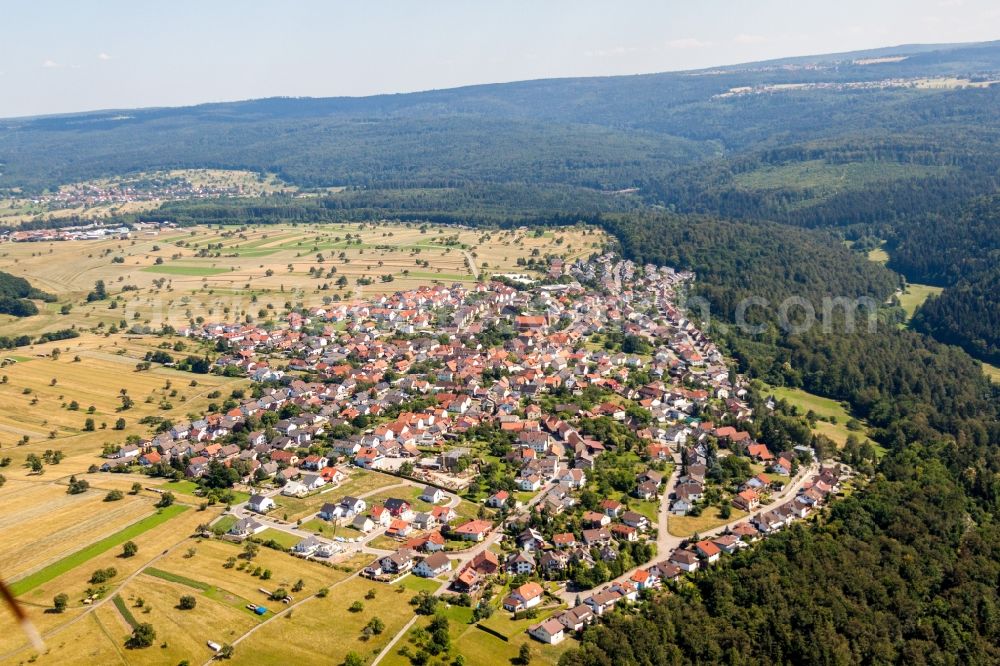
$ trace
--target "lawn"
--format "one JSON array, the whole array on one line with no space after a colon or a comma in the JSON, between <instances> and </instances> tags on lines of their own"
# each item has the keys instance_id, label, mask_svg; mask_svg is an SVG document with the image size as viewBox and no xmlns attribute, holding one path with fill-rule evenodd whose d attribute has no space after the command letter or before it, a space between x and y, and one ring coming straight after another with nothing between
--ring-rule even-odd
<instances>
[{"instance_id":1,"label":"lawn","mask_svg":"<svg viewBox=\"0 0 1000 666\"><path fill-rule=\"evenodd\" d=\"M747 516L747 512L731 507L731 515L727 518L722 518L719 514L719 508L715 506L704 508L700 516L677 516L671 515L668 519L668 532L674 536L689 537L696 534L701 534L731 522L739 520Z\"/></svg>"},{"instance_id":2,"label":"lawn","mask_svg":"<svg viewBox=\"0 0 1000 666\"><path fill-rule=\"evenodd\" d=\"M279 530L268 528L254 537L262 542L272 540L287 548L291 548L308 535L304 534L301 536L292 534Z\"/></svg>"},{"instance_id":3,"label":"lawn","mask_svg":"<svg viewBox=\"0 0 1000 666\"><path fill-rule=\"evenodd\" d=\"M400 582L405 588L414 592L426 591L432 593L438 590L441 585L441 581L425 578L411 574L407 576Z\"/></svg>"},{"instance_id":4,"label":"lawn","mask_svg":"<svg viewBox=\"0 0 1000 666\"><path fill-rule=\"evenodd\" d=\"M628 507L646 517L654 528L657 525L660 503L659 499L650 501L638 500L634 498L629 498L628 503Z\"/></svg>"},{"instance_id":5,"label":"lawn","mask_svg":"<svg viewBox=\"0 0 1000 666\"><path fill-rule=\"evenodd\" d=\"M185 506L173 505L145 518L58 561L13 583L11 587L14 595L21 595L77 567L99 555L165 522L187 510Z\"/></svg>"},{"instance_id":6,"label":"lawn","mask_svg":"<svg viewBox=\"0 0 1000 666\"><path fill-rule=\"evenodd\" d=\"M349 526L339 526L324 520L318 519L312 519L302 524L300 529L314 533L327 538L342 537L346 539L352 538L363 537L363 533Z\"/></svg>"},{"instance_id":7,"label":"lawn","mask_svg":"<svg viewBox=\"0 0 1000 666\"><path fill-rule=\"evenodd\" d=\"M141 269L146 272L170 275L191 276L211 276L230 272L229 268L217 268L205 266L175 265L162 264L151 266Z\"/></svg>"}]
</instances>

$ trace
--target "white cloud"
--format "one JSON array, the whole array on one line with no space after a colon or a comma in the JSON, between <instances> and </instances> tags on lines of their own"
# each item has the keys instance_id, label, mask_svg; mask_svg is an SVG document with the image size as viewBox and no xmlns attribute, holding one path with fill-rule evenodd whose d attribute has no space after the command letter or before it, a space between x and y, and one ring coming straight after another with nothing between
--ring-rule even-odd
<instances>
[{"instance_id":1,"label":"white cloud","mask_svg":"<svg viewBox=\"0 0 1000 666\"><path fill-rule=\"evenodd\" d=\"M104 52L102 52L98 54L97 58L102 61L107 61L112 59L112 56Z\"/></svg>"},{"instance_id":2,"label":"white cloud","mask_svg":"<svg viewBox=\"0 0 1000 666\"><path fill-rule=\"evenodd\" d=\"M51 59L47 59L40 65L44 68L59 68L63 66L59 63Z\"/></svg>"},{"instance_id":3,"label":"white cloud","mask_svg":"<svg viewBox=\"0 0 1000 666\"><path fill-rule=\"evenodd\" d=\"M712 46L712 42L700 40L696 38L682 38L669 41L665 44L668 48L677 49L682 49L703 48Z\"/></svg>"},{"instance_id":4,"label":"white cloud","mask_svg":"<svg viewBox=\"0 0 1000 666\"><path fill-rule=\"evenodd\" d=\"M750 34L743 33L738 35L734 38L734 41L739 44L743 44L747 45L752 44L760 44L768 41L766 37L762 35Z\"/></svg>"},{"instance_id":5,"label":"white cloud","mask_svg":"<svg viewBox=\"0 0 1000 666\"><path fill-rule=\"evenodd\" d=\"M938 2L938 6L944 8L954 8L961 7L965 5L965 0L941 0Z\"/></svg>"}]
</instances>

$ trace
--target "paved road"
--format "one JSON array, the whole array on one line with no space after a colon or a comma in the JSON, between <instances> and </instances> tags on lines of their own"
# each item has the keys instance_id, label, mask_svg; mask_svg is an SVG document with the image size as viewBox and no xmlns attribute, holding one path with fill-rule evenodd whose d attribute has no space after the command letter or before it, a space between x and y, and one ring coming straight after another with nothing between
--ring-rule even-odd
<instances>
[{"instance_id":1,"label":"paved road","mask_svg":"<svg viewBox=\"0 0 1000 666\"><path fill-rule=\"evenodd\" d=\"M655 561L662 560L689 538L670 534L669 530L670 510L670 496L673 492L679 478L681 469L679 455L675 454L675 467L663 490L658 517L658 529ZM785 499L796 496L807 480L818 472L820 463L814 462L807 468L802 468L794 481L786 485L780 493L774 496L772 502L743 517L737 518L717 527L700 533L702 539L718 536L737 524L749 520L755 516L773 509ZM644 563L633 568L605 584L619 583L630 579L633 574L640 569L647 567L651 563ZM578 592L571 592L564 588L558 594L563 601L569 605L574 604ZM581 596L590 592L579 591Z\"/></svg>"}]
</instances>

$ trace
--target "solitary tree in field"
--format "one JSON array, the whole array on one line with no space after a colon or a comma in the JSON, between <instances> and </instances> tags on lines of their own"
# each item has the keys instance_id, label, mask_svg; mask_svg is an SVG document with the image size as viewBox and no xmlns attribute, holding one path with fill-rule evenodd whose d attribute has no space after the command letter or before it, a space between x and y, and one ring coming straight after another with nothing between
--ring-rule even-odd
<instances>
[{"instance_id":1,"label":"solitary tree in field","mask_svg":"<svg viewBox=\"0 0 1000 666\"><path fill-rule=\"evenodd\" d=\"M197 601L195 597L191 595L184 595L179 598L178 608L181 610L190 610L195 608Z\"/></svg>"},{"instance_id":2,"label":"solitary tree in field","mask_svg":"<svg viewBox=\"0 0 1000 666\"><path fill-rule=\"evenodd\" d=\"M171 506L174 502L175 499L173 494L168 491L162 494L159 501L155 505L156 507L161 508L165 508Z\"/></svg>"},{"instance_id":3,"label":"solitary tree in field","mask_svg":"<svg viewBox=\"0 0 1000 666\"><path fill-rule=\"evenodd\" d=\"M152 645L156 638L156 632L152 625L148 623L141 623L135 627L131 636L125 643L126 647L132 649L139 649L148 647Z\"/></svg>"},{"instance_id":4,"label":"solitary tree in field","mask_svg":"<svg viewBox=\"0 0 1000 666\"><path fill-rule=\"evenodd\" d=\"M65 593L61 593L56 595L53 599L53 611L57 613L61 613L65 611L68 605L68 597Z\"/></svg>"},{"instance_id":5,"label":"solitary tree in field","mask_svg":"<svg viewBox=\"0 0 1000 666\"><path fill-rule=\"evenodd\" d=\"M123 546L123 550L122 555L123 558L128 558L132 557L137 554L138 550L138 546L131 540L126 542Z\"/></svg>"}]
</instances>

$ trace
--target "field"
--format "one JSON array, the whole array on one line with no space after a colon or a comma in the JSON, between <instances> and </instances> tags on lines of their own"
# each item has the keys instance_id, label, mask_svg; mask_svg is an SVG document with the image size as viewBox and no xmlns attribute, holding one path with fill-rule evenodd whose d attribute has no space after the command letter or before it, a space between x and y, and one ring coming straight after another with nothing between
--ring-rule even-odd
<instances>
[{"instance_id":1,"label":"field","mask_svg":"<svg viewBox=\"0 0 1000 666\"><path fill-rule=\"evenodd\" d=\"M147 436L152 430L138 421L146 415L181 421L202 413L213 400L207 395L217 390L227 397L231 390L247 384L246 380L187 373L163 367L137 373L134 368L146 352L156 348L159 339L132 340L87 334L78 338L24 348L20 355L30 354L29 359L0 369L0 403L0 447L13 458L13 465L4 471L8 479L29 474L21 465L29 453L40 455L47 449L64 451L65 457L59 466L46 467L46 476L65 476L85 472L91 464L101 465L100 454L105 443L123 444L127 435ZM119 411L123 389L134 403L129 410ZM125 420L124 430L114 430L119 417ZM94 420L94 430L85 430L88 417ZM57 361L50 357L56 347L62 352ZM28 444L16 446L25 437Z\"/></svg>"},{"instance_id":2,"label":"field","mask_svg":"<svg viewBox=\"0 0 1000 666\"><path fill-rule=\"evenodd\" d=\"M327 597L310 599L287 613L268 622L236 646L233 663L267 666L294 663L321 663L341 664L349 652L356 652L369 662L414 615L412 606L407 603L414 593L403 588L392 587L355 577L331 588ZM363 627L376 616L383 621L385 628L381 634L365 640L362 634ZM361 602L364 608L359 612L351 612L347 609L355 602ZM365 599L370 589L375 592L375 599Z\"/></svg>"},{"instance_id":3,"label":"field","mask_svg":"<svg viewBox=\"0 0 1000 666\"><path fill-rule=\"evenodd\" d=\"M851 430L847 424L854 419L843 405L837 401L812 394L800 389L784 387L773 387L765 385L764 390L767 395L774 395L777 399L786 401L799 408L802 414L812 411L821 419L816 421L814 432L827 436L839 446L844 446L849 435L854 434L860 441L868 441L874 444L867 436L863 422L860 430Z\"/></svg>"},{"instance_id":4,"label":"field","mask_svg":"<svg viewBox=\"0 0 1000 666\"><path fill-rule=\"evenodd\" d=\"M747 512L731 507L731 514L727 519L720 516L718 506L706 507L699 516L668 516L668 530L671 535L687 537L703 533L749 515Z\"/></svg>"},{"instance_id":5,"label":"field","mask_svg":"<svg viewBox=\"0 0 1000 666\"><path fill-rule=\"evenodd\" d=\"M995 383L1000 383L1000 367L984 363L983 362L983 368L986 375Z\"/></svg>"},{"instance_id":6,"label":"field","mask_svg":"<svg viewBox=\"0 0 1000 666\"><path fill-rule=\"evenodd\" d=\"M951 171L951 167L926 166L883 161L855 162L840 164L829 163L823 160L808 160L775 166L765 166L736 175L733 182L739 187L751 190L789 189L807 192L811 195L810 201L818 200L841 192L861 188L865 183L890 181L939 175L944 176Z\"/></svg>"},{"instance_id":7,"label":"field","mask_svg":"<svg viewBox=\"0 0 1000 666\"><path fill-rule=\"evenodd\" d=\"M939 294L944 290L940 287L913 283L909 283L904 291L898 295L900 305L906 313L906 319L908 320L912 318L917 308L925 302L929 296Z\"/></svg>"},{"instance_id":8,"label":"field","mask_svg":"<svg viewBox=\"0 0 1000 666\"><path fill-rule=\"evenodd\" d=\"M606 241L599 230L573 227L537 237L526 230L492 231L410 224L344 224L302 226L277 225L213 228L200 227L138 231L128 240L113 239L40 243L6 243L0 246L0 270L27 278L33 285L58 297L59 303L40 303L41 314L27 319L0 316L0 334L37 333L74 326L87 328L124 322L158 328L164 322L180 327L199 315L210 321L239 318L272 318L290 302L318 305L331 298L359 298L433 283L474 282L477 275L527 270L516 261L553 253L570 259L589 254ZM110 300L86 303L86 296L97 280L104 280L111 297L121 296L112 310ZM72 307L68 314L60 313L64 304ZM337 284L342 277L348 284Z\"/></svg>"},{"instance_id":9,"label":"field","mask_svg":"<svg viewBox=\"0 0 1000 666\"><path fill-rule=\"evenodd\" d=\"M175 505L158 511L151 515L130 525L126 528L97 541L14 583L11 590L16 594L23 594L85 563L101 554L162 524L186 510L183 505Z\"/></svg>"}]
</instances>

